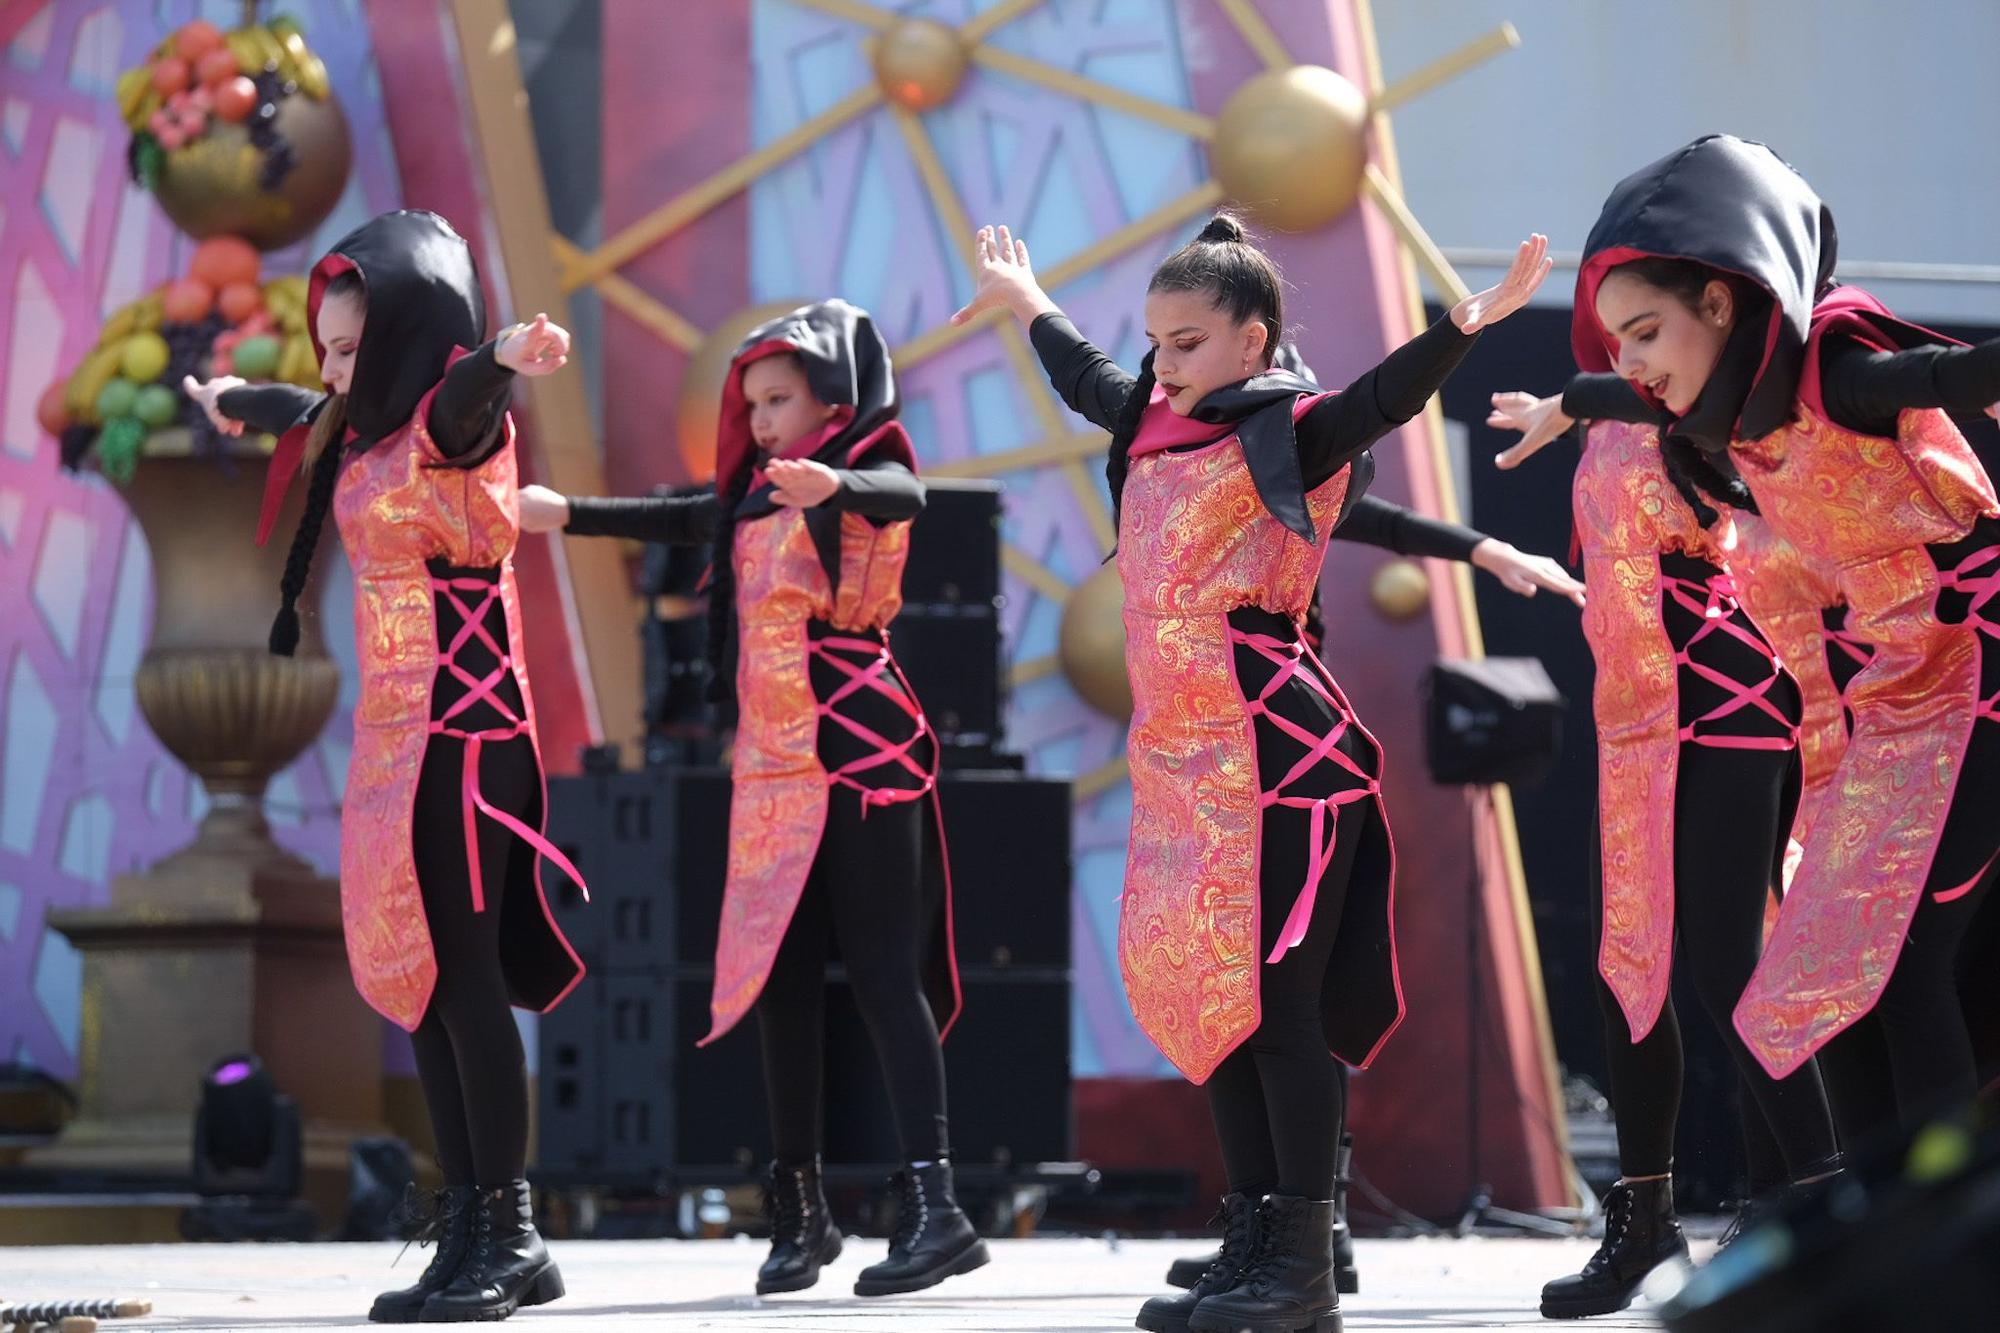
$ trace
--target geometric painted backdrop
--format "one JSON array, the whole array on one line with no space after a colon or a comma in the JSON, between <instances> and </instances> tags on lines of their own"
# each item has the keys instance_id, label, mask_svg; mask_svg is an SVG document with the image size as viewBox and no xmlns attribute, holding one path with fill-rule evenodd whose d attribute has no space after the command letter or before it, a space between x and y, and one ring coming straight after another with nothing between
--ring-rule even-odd
<instances>
[{"instance_id":1,"label":"geometric painted backdrop","mask_svg":"<svg viewBox=\"0 0 2000 1333\"><path fill-rule=\"evenodd\" d=\"M190 246L125 171L126 131L111 96L115 76L143 60L162 34L199 15L227 28L241 21L235 0L7 0L0 7L0 327L0 1058L20 1056L65 1077L74 1073L80 967L67 941L42 927L46 910L102 902L110 876L140 868L189 840L203 809L201 787L163 750L136 709L131 680L151 628L151 570L145 544L115 488L93 474L66 475L33 412L42 390L93 346L104 316L185 267ZM398 206L401 190L360 0L293 0L288 5L326 65L354 137L354 166L344 198L314 236L264 258L267 273L301 272L327 243L373 213ZM345 571L324 570L326 637L342 668L343 696L318 744L272 781L268 807L279 840L330 873L337 865L337 804L345 772L353 674Z\"/></svg>"}]
</instances>

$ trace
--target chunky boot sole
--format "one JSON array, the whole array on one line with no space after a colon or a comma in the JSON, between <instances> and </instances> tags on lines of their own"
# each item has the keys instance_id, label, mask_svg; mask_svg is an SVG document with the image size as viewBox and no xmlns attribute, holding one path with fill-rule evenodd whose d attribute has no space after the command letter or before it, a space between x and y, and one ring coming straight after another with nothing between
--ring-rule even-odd
<instances>
[{"instance_id":1,"label":"chunky boot sole","mask_svg":"<svg viewBox=\"0 0 2000 1333\"><path fill-rule=\"evenodd\" d=\"M479 1306L447 1306L434 1303L425 1304L419 1322L487 1322L507 1319L519 1309L549 1303L565 1295L566 1291L560 1272L554 1263L550 1262L532 1277L516 1299Z\"/></svg>"},{"instance_id":2,"label":"chunky boot sole","mask_svg":"<svg viewBox=\"0 0 2000 1333\"><path fill-rule=\"evenodd\" d=\"M1576 1319L1620 1312L1628 1308L1636 1298L1643 1279L1621 1294L1613 1291L1580 1296L1551 1298L1545 1295L1540 1302L1540 1312L1543 1317L1553 1319Z\"/></svg>"},{"instance_id":3,"label":"chunky boot sole","mask_svg":"<svg viewBox=\"0 0 2000 1333\"><path fill-rule=\"evenodd\" d=\"M424 1301L399 1302L385 1306L380 1297L376 1297L376 1302L368 1308L368 1323L415 1323L424 1316Z\"/></svg>"},{"instance_id":4,"label":"chunky boot sole","mask_svg":"<svg viewBox=\"0 0 2000 1333\"><path fill-rule=\"evenodd\" d=\"M991 1259L983 1240L975 1238L969 1246L922 1272L892 1279L871 1279L864 1277L857 1281L854 1288L855 1295L867 1297L907 1293L927 1289L951 1277L973 1271L986 1265Z\"/></svg>"},{"instance_id":5,"label":"chunky boot sole","mask_svg":"<svg viewBox=\"0 0 2000 1333\"><path fill-rule=\"evenodd\" d=\"M1134 1326L1149 1333L1187 1333L1194 1306L1177 1313L1142 1307L1134 1322Z\"/></svg>"},{"instance_id":6,"label":"chunky boot sole","mask_svg":"<svg viewBox=\"0 0 2000 1333\"><path fill-rule=\"evenodd\" d=\"M813 1263L805 1272L789 1277L767 1279L760 1277L755 1286L756 1295L766 1295L804 1290L818 1284L822 1268L835 1262L843 1251L843 1236L836 1230L831 1230Z\"/></svg>"},{"instance_id":7,"label":"chunky boot sole","mask_svg":"<svg viewBox=\"0 0 2000 1333\"><path fill-rule=\"evenodd\" d=\"M1240 1315L1208 1314L1198 1307L1187 1325L1191 1333L1343 1333L1342 1312L1337 1308L1300 1321L1290 1316L1247 1317Z\"/></svg>"}]
</instances>

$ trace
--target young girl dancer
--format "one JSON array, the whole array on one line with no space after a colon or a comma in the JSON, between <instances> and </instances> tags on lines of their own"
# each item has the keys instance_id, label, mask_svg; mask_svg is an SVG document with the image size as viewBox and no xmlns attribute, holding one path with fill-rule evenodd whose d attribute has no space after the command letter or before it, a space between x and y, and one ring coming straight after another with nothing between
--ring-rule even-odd
<instances>
[{"instance_id":1,"label":"young girl dancer","mask_svg":"<svg viewBox=\"0 0 2000 1333\"><path fill-rule=\"evenodd\" d=\"M1975 1062L1953 975L1960 942L1989 887L2000 831L1990 813L2000 793L2000 578L2000 509L1990 480L1946 412L1971 414L2000 401L2000 342L1962 348L1897 319L1865 291L1834 285L1836 242L1831 214L1805 182L1766 147L1727 136L1708 136L1635 173L1614 190L1591 234L1578 284L1573 348L1584 371L1615 370L1631 388L1588 375L1570 389L1596 400L1582 416L1649 418L1663 427L1663 448L1714 494L1759 512L1775 533L1835 576L1854 633L1877 650L1847 691L1854 725L1767 947L1735 1012L1735 1027L1773 1076L1787 1075L1863 1014L1876 1012L1889 1054L1899 1114L1907 1126L1975 1092ZM1522 456L1578 411L1541 399L1525 414Z\"/></svg>"},{"instance_id":2,"label":"young girl dancer","mask_svg":"<svg viewBox=\"0 0 2000 1333\"><path fill-rule=\"evenodd\" d=\"M1597 665L1594 704L1599 756L1598 843L1592 913L1599 944L1597 992L1604 1028L1622 1175L1605 1201L1605 1240L1580 1273L1546 1284L1540 1308L1546 1317L1577 1317L1623 1310L1652 1268L1688 1252L1673 1205L1671 1167L1683 1076L1678 1016L1668 991L1675 954L1681 952L1702 1006L1721 1033L1792 1182L1816 1181L1839 1168L1838 1145L1816 1067L1776 1080L1759 1065L1727 1021L1760 952L1766 904L1784 854L1796 799L1801 691L1740 599L1728 560L1734 544L1732 519L1670 473L1651 429L1610 423L1591 428L1574 480L1574 522L1590 595L1583 627ZM1513 400L1497 396L1494 424L1513 425Z\"/></svg>"},{"instance_id":3,"label":"young girl dancer","mask_svg":"<svg viewBox=\"0 0 2000 1333\"><path fill-rule=\"evenodd\" d=\"M1431 558L1471 564L1496 576L1509 590L1526 597L1547 590L1583 606L1585 587L1552 558L1523 552L1506 542L1461 524L1431 518L1373 495L1364 495L1346 507L1331 540L1372 546L1408 557ZM1354 1135L1344 1131L1336 1155L1332 1241L1335 1282L1340 1295L1359 1291L1359 1277L1346 1213ZM1165 1279L1170 1286L1191 1288L1219 1257L1217 1251L1175 1259ZM1301 625L1301 635L1314 655L1322 655L1324 630L1316 586ZM1293 343L1282 344L1273 364L1317 386L1317 378L1301 359ZM1347 1066L1337 1065L1343 1106L1347 1095Z\"/></svg>"},{"instance_id":4,"label":"young girl dancer","mask_svg":"<svg viewBox=\"0 0 2000 1333\"><path fill-rule=\"evenodd\" d=\"M772 1249L756 1280L759 1294L807 1288L839 1253L843 1239L829 1218L820 1176L824 968L836 938L888 1082L907 1168L897 1174L900 1214L887 1259L862 1271L855 1292L867 1296L919 1290L987 1263L987 1250L954 1197L940 1039L960 1007L936 798L937 742L890 652L887 627L899 609L910 522L924 504L886 347L868 314L840 300L803 307L750 333L732 361L722 395L715 494L697 498L568 499L538 486L522 491L524 527L668 542L714 541L719 553L710 598L715 679L741 707L734 754L728 875L716 959L711 1042L756 1009L776 1158L771 1169Z\"/></svg>"},{"instance_id":5,"label":"young girl dancer","mask_svg":"<svg viewBox=\"0 0 2000 1333\"><path fill-rule=\"evenodd\" d=\"M413 1287L379 1296L369 1314L377 1322L493 1320L563 1295L563 1283L534 1226L525 1168L529 1105L525 1059L509 1003L547 1012L577 984L583 968L553 922L537 879L541 857L576 873L541 833L544 797L511 556L517 536L516 465L508 403L513 376L550 374L566 362L568 335L541 316L484 343L485 305L469 248L441 217L411 210L379 216L342 239L311 271L308 314L329 394L225 378L185 386L224 431L250 426L282 437L267 484L260 544L301 461L310 472L306 507L285 571L272 651L289 656L300 633L296 609L328 509L333 510L353 573L360 690L342 817L341 893L349 956L358 989L375 1009L410 1031L445 1181L433 1222L439 1240L433 1260Z\"/></svg>"},{"instance_id":6,"label":"young girl dancer","mask_svg":"<svg viewBox=\"0 0 2000 1333\"><path fill-rule=\"evenodd\" d=\"M1338 1330L1340 1321L1331 1250L1335 1156L1342 1120L1339 1060L1365 1067L1402 1017L1391 924L1392 853L1380 801L1381 754L1299 632L1329 532L1366 483L1368 445L1418 413L1482 328L1524 304L1547 270L1543 237L1525 243L1504 283L1474 297L1339 395L1269 366L1283 331L1280 275L1230 216L1220 215L1154 272L1145 306L1149 353L1136 380L1081 338L1034 280L1025 246L1003 229L980 231L978 292L956 320L1005 306L1024 322L1064 401L1113 435L1107 469L1118 527L1134 714L1128 741L1135 808L1121 911L1120 960L1128 997L1141 1026L1184 1075L1207 1085L1230 1184L1220 1259L1188 1292L1147 1302L1138 1325L1155 1330Z\"/></svg>"}]
</instances>

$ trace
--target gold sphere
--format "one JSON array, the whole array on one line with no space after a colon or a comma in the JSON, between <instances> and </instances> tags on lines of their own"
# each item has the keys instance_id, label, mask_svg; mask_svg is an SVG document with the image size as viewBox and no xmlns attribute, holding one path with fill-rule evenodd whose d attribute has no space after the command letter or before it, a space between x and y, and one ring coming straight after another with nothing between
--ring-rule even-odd
<instances>
[{"instance_id":1,"label":"gold sphere","mask_svg":"<svg viewBox=\"0 0 2000 1333\"><path fill-rule=\"evenodd\" d=\"M962 39L950 26L931 18L909 18L897 22L883 33L874 46L871 59L879 86L888 100L912 112L923 112L941 106L955 94L969 66L969 55Z\"/></svg>"},{"instance_id":2,"label":"gold sphere","mask_svg":"<svg viewBox=\"0 0 2000 1333\"><path fill-rule=\"evenodd\" d=\"M345 189L353 156L348 126L339 104L330 94L320 101L301 93L281 99L273 128L292 146L295 163L273 191L265 191L260 183L264 152L251 143L246 126L218 121L196 142L165 154L154 193L161 208L181 231L198 240L223 234L241 236L264 251L278 249L306 238L335 210Z\"/></svg>"},{"instance_id":3,"label":"gold sphere","mask_svg":"<svg viewBox=\"0 0 2000 1333\"><path fill-rule=\"evenodd\" d=\"M1400 559L1389 562L1378 569L1370 581L1369 594L1371 602L1377 611L1387 619L1400 621L1412 619L1424 612L1429 604L1429 580L1423 568L1415 561Z\"/></svg>"},{"instance_id":4,"label":"gold sphere","mask_svg":"<svg viewBox=\"0 0 2000 1333\"><path fill-rule=\"evenodd\" d=\"M1133 699L1125 662L1125 637L1122 583L1116 565L1104 565L1072 590L1063 609L1059 630L1058 658L1065 676L1078 695L1095 710L1116 722L1129 721L1133 710Z\"/></svg>"},{"instance_id":5,"label":"gold sphere","mask_svg":"<svg viewBox=\"0 0 2000 1333\"><path fill-rule=\"evenodd\" d=\"M1304 232L1332 222L1353 206L1359 194L1366 160L1367 99L1355 85L1335 71L1317 66L1299 66L1260 74L1245 82L1226 102L1216 120L1210 156L1213 173L1230 198L1267 226L1290 232Z\"/></svg>"},{"instance_id":6,"label":"gold sphere","mask_svg":"<svg viewBox=\"0 0 2000 1333\"><path fill-rule=\"evenodd\" d=\"M804 301L782 301L762 304L736 312L711 331L685 365L677 392L676 439L682 460L692 481L705 482L715 478L716 442L721 393L734 352L753 329L808 303Z\"/></svg>"}]
</instances>

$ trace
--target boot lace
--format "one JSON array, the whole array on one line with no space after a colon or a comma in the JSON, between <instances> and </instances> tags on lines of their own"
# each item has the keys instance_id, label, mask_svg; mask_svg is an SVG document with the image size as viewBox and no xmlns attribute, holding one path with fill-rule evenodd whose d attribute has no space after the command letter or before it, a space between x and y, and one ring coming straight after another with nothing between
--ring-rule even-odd
<instances>
[{"instance_id":1,"label":"boot lace","mask_svg":"<svg viewBox=\"0 0 2000 1333\"><path fill-rule=\"evenodd\" d=\"M407 1185L403 1197L391 1212L390 1223L408 1235L393 1264L399 1263L412 1243L422 1248L441 1242L463 1207L459 1193L450 1189L424 1190L412 1183ZM441 1245L425 1270L426 1278L447 1259Z\"/></svg>"},{"instance_id":2,"label":"boot lace","mask_svg":"<svg viewBox=\"0 0 2000 1333\"><path fill-rule=\"evenodd\" d=\"M1222 1226L1223 1230L1222 1244L1217 1257L1202 1274L1201 1282L1213 1287L1228 1286L1239 1276L1252 1251L1256 1210L1246 1205L1239 1205L1233 1211L1225 1204L1207 1222L1208 1227Z\"/></svg>"},{"instance_id":3,"label":"boot lace","mask_svg":"<svg viewBox=\"0 0 2000 1333\"><path fill-rule=\"evenodd\" d=\"M765 1214L774 1243L786 1239L801 1247L805 1245L811 1214L811 1205L807 1197L807 1180L804 1170L774 1167L765 1199Z\"/></svg>"},{"instance_id":4,"label":"boot lace","mask_svg":"<svg viewBox=\"0 0 2000 1333\"><path fill-rule=\"evenodd\" d=\"M1267 1205L1257 1210L1248 1254L1245 1259L1240 1285L1260 1299L1267 1297L1280 1281L1307 1222L1304 1211L1299 1209L1278 1209Z\"/></svg>"},{"instance_id":5,"label":"boot lace","mask_svg":"<svg viewBox=\"0 0 2000 1333\"><path fill-rule=\"evenodd\" d=\"M915 1170L902 1170L895 1173L892 1181L899 1194L897 1225L891 1243L891 1251L909 1251L914 1249L927 1231L929 1208L922 1176Z\"/></svg>"}]
</instances>

